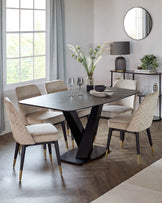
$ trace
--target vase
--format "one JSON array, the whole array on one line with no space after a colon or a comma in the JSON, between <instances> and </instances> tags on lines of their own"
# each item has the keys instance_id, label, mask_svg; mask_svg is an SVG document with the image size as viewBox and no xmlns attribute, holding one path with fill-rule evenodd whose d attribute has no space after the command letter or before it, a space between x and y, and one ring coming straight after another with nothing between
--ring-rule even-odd
<instances>
[{"instance_id":1,"label":"vase","mask_svg":"<svg viewBox=\"0 0 162 203\"><path fill-rule=\"evenodd\" d=\"M88 76L86 79L86 87L87 91L89 91L93 89L94 83L93 76Z\"/></svg>"}]
</instances>

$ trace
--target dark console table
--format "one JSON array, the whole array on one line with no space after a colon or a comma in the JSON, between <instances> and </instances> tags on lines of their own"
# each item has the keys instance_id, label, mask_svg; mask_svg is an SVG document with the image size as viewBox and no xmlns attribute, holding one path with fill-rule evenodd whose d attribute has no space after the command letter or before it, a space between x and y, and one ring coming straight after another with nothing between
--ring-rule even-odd
<instances>
[{"instance_id":1,"label":"dark console table","mask_svg":"<svg viewBox=\"0 0 162 203\"><path fill-rule=\"evenodd\" d=\"M128 74L132 75L132 79L134 80L136 75L141 75L152 76L156 76L158 77L158 81L159 95L159 105L158 103L159 111L159 116L154 116L154 121L162 120L161 119L161 75L162 73L158 72L154 73L144 73L136 72L133 70L127 70L124 72L118 72L114 70L110 70L111 74L111 86L113 86L113 74L116 73L114 74L118 73L122 73L123 75L123 79L125 79L126 74ZM139 103L141 103L141 98L147 96L143 93L140 93L138 94L139 98Z\"/></svg>"}]
</instances>

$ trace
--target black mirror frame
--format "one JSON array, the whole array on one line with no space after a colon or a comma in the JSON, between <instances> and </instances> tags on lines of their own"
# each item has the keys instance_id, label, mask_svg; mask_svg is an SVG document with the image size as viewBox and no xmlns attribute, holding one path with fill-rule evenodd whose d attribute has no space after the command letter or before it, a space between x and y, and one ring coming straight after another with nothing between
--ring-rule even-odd
<instances>
[{"instance_id":1,"label":"black mirror frame","mask_svg":"<svg viewBox=\"0 0 162 203\"><path fill-rule=\"evenodd\" d=\"M124 16L123 20L123 24L124 30L128 37L132 39L137 41L142 40L148 37L149 33L150 34L153 27L153 21L151 16L149 12L144 8L143 7L137 6L138 7L133 7L128 10ZM126 30L124 25L124 21L127 14L131 9L135 9L133 8L140 8L146 11L148 14L150 18L151 24L150 30L148 34L144 37L140 39L137 39L133 38L130 36L129 35Z\"/></svg>"}]
</instances>

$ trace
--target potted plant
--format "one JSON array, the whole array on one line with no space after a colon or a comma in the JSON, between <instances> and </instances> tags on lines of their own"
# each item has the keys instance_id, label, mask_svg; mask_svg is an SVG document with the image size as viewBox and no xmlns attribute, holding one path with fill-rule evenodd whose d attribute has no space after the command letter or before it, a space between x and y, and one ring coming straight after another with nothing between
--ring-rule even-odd
<instances>
[{"instance_id":1,"label":"potted plant","mask_svg":"<svg viewBox=\"0 0 162 203\"><path fill-rule=\"evenodd\" d=\"M152 55L145 55L141 60L142 63L141 66L143 70L152 70L156 71L156 70L158 66L157 60L156 56Z\"/></svg>"},{"instance_id":2,"label":"potted plant","mask_svg":"<svg viewBox=\"0 0 162 203\"><path fill-rule=\"evenodd\" d=\"M97 64L100 60L105 52L110 49L110 43L106 42L105 42L101 45L97 45L93 50L92 48L90 49L89 50L88 56L86 56L80 47L81 46L74 46L70 44L67 45L67 46L70 50L72 52L71 56L83 65L87 73L87 79L86 81L87 85L87 89L88 91L93 88L93 74Z\"/></svg>"}]
</instances>

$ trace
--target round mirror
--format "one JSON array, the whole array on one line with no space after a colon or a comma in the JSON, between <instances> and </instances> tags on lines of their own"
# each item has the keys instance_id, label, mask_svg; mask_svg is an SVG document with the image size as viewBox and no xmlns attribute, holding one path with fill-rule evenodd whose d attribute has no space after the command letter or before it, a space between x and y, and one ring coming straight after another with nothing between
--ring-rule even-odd
<instances>
[{"instance_id":1,"label":"round mirror","mask_svg":"<svg viewBox=\"0 0 162 203\"><path fill-rule=\"evenodd\" d=\"M152 19L149 13L144 9L139 7L135 7L135 8L130 9L126 14L124 18L124 28L129 37L136 40L140 40L146 38L149 34L152 28Z\"/></svg>"}]
</instances>

